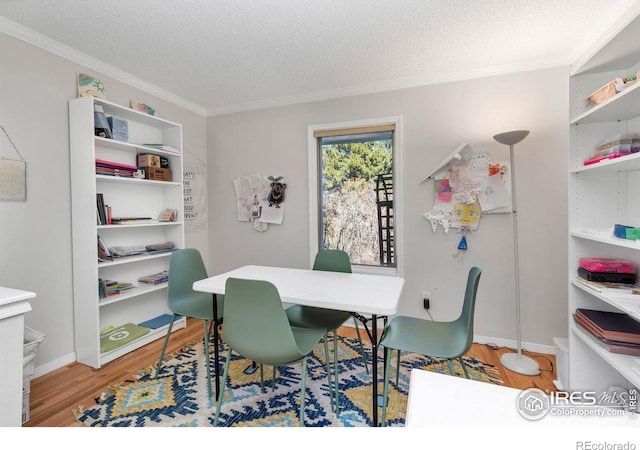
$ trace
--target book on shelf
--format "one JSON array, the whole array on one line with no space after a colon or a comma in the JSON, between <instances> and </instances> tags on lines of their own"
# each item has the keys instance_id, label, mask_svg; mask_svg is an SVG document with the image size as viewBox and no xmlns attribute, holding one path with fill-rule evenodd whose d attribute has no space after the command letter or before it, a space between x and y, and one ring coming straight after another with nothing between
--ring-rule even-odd
<instances>
[{"instance_id":1,"label":"book on shelf","mask_svg":"<svg viewBox=\"0 0 640 450\"><path fill-rule=\"evenodd\" d=\"M96 159L96 174L103 175L119 176L128 177L133 177L135 172L138 170L137 166L126 164L109 161L100 159Z\"/></svg>"},{"instance_id":2,"label":"book on shelf","mask_svg":"<svg viewBox=\"0 0 640 450\"><path fill-rule=\"evenodd\" d=\"M104 197L102 193L96 193L97 220L97 225L104 225L108 224L107 212L106 207L104 201Z\"/></svg>"},{"instance_id":3,"label":"book on shelf","mask_svg":"<svg viewBox=\"0 0 640 450\"><path fill-rule=\"evenodd\" d=\"M591 281L577 275L573 279L582 285L596 292L615 297L619 296L623 298L627 297L632 298L636 297L636 298L640 299L640 285L636 284Z\"/></svg>"},{"instance_id":4,"label":"book on shelf","mask_svg":"<svg viewBox=\"0 0 640 450\"><path fill-rule=\"evenodd\" d=\"M152 274L143 276L137 279L141 282L147 284L156 285L168 281L168 271L163 271L156 273Z\"/></svg>"},{"instance_id":5,"label":"book on shelf","mask_svg":"<svg viewBox=\"0 0 640 450\"><path fill-rule=\"evenodd\" d=\"M640 323L624 313L593 310L587 309L579 308L575 310L574 319L581 324L600 337L613 341L640 344Z\"/></svg>"},{"instance_id":6,"label":"book on shelf","mask_svg":"<svg viewBox=\"0 0 640 450\"><path fill-rule=\"evenodd\" d=\"M174 244L171 242L165 242L163 243L156 244L152 244L145 246L145 247L148 252L153 253L172 251L175 250Z\"/></svg>"},{"instance_id":7,"label":"book on shelf","mask_svg":"<svg viewBox=\"0 0 640 450\"><path fill-rule=\"evenodd\" d=\"M111 253L100 236L100 235L97 236L98 248L98 261L100 262L111 261L112 257Z\"/></svg>"},{"instance_id":8,"label":"book on shelf","mask_svg":"<svg viewBox=\"0 0 640 450\"><path fill-rule=\"evenodd\" d=\"M163 314L146 321L139 323L138 325L143 327L147 327L151 329L157 329L169 324L171 322L172 314Z\"/></svg>"},{"instance_id":9,"label":"book on shelf","mask_svg":"<svg viewBox=\"0 0 640 450\"><path fill-rule=\"evenodd\" d=\"M107 327L100 332L100 352L104 353L115 349L131 342L136 339L141 337L149 333L150 329L146 327L142 327L131 323L127 323L117 327Z\"/></svg>"},{"instance_id":10,"label":"book on shelf","mask_svg":"<svg viewBox=\"0 0 640 450\"><path fill-rule=\"evenodd\" d=\"M99 298L102 299L122 293L124 291L132 289L135 287L132 283L123 282L119 282L114 280L108 280L98 279L99 294Z\"/></svg>"},{"instance_id":11,"label":"book on shelf","mask_svg":"<svg viewBox=\"0 0 640 450\"><path fill-rule=\"evenodd\" d=\"M576 322L581 329L591 334L602 347L611 353L621 354L635 356L640 356L640 344L637 344L617 341L605 338L597 334L598 333L579 321L577 319Z\"/></svg>"},{"instance_id":12,"label":"book on shelf","mask_svg":"<svg viewBox=\"0 0 640 450\"><path fill-rule=\"evenodd\" d=\"M111 224L115 225L128 224L148 224L157 223L158 221L149 217L111 217Z\"/></svg>"},{"instance_id":13,"label":"book on shelf","mask_svg":"<svg viewBox=\"0 0 640 450\"><path fill-rule=\"evenodd\" d=\"M133 256L147 253L146 247L142 246L112 246L109 250L114 258L119 257Z\"/></svg>"}]
</instances>

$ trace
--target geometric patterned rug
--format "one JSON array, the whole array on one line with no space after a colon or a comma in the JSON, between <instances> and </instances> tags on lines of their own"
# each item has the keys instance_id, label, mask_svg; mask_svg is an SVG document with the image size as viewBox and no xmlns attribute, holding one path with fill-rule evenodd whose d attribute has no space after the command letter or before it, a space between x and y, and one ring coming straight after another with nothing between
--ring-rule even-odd
<instances>
[{"instance_id":1,"label":"geometric patterned rug","mask_svg":"<svg viewBox=\"0 0 640 450\"><path fill-rule=\"evenodd\" d=\"M169 355L156 379L154 366L144 369L131 380L106 388L94 406L85 409L82 405L73 412L78 422L87 426L100 427L212 427L216 404L208 399L203 353L204 347L201 341L184 347L177 355ZM218 426L231 427L298 427L301 363L276 368L275 386L272 386L272 366L264 366L264 393L261 392L259 370L249 374L245 373L251 362L233 353ZM330 404L322 342L308 358L305 415L305 427L372 427L371 406L371 374L366 372L356 339L339 337L339 416L333 412ZM387 412L388 426L404 426L410 369L421 369L437 372L450 376L446 360L407 353L402 353L399 385L395 385L395 353L393 353ZM471 379L500 384L498 369L476 359L464 357ZM464 376L459 364L456 360L453 367L458 376ZM222 370L226 355L225 345L220 351ZM379 359L379 375L382 380L382 350ZM371 370L371 354L368 348L369 370ZM380 380L378 392L383 393L383 384ZM329 346L332 352L333 345L330 340Z\"/></svg>"}]
</instances>

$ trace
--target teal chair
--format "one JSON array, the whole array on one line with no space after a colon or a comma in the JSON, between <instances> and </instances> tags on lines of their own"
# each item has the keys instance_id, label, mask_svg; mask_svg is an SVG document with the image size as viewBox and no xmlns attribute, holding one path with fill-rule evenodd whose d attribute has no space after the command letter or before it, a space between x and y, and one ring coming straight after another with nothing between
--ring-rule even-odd
<instances>
[{"instance_id":1,"label":"teal chair","mask_svg":"<svg viewBox=\"0 0 640 450\"><path fill-rule=\"evenodd\" d=\"M330 394L333 398L332 402L335 412L339 415L338 400L338 393L337 329L352 317L351 313L342 311L299 305L294 305L286 309L287 316L292 326L307 328L325 328L333 334L334 354L334 368L335 384L334 388L330 388ZM326 249L318 251L314 261L313 270L352 273L349 255L342 250ZM360 350L365 367L368 374L368 366L358 326L357 319L354 319ZM328 374L330 364L328 355L325 351L325 356Z\"/></svg>"},{"instance_id":2,"label":"teal chair","mask_svg":"<svg viewBox=\"0 0 640 450\"><path fill-rule=\"evenodd\" d=\"M213 301L211 294L195 291L191 288L194 282L208 277L201 255L197 249L178 249L171 255L168 282L168 307L172 315L157 366L156 375L161 371L166 349L175 319L180 316L184 316L203 320L204 340L205 355L209 355L209 339L211 328L214 324ZM217 317L220 323L223 316L224 296L219 295L217 302ZM211 398L211 378L210 359L207 358L206 366L209 398Z\"/></svg>"},{"instance_id":3,"label":"teal chair","mask_svg":"<svg viewBox=\"0 0 640 450\"><path fill-rule=\"evenodd\" d=\"M390 353L393 349L397 351L396 387L399 381L400 361L401 351L410 352L433 357L446 358L450 374L455 375L451 361L454 357L460 360L466 378L470 378L462 357L470 349L473 342L473 325L476 295L481 273L480 268L472 267L469 271L461 314L456 320L449 322L441 322L403 316L398 316L392 319L384 331L380 343L384 348L384 355L385 363L382 423L384 427L386 420L386 411L388 400L388 382L390 367Z\"/></svg>"},{"instance_id":4,"label":"teal chair","mask_svg":"<svg viewBox=\"0 0 640 450\"><path fill-rule=\"evenodd\" d=\"M221 386L221 391L218 397L214 426L218 424L231 358L232 351L247 359L260 364L261 385L263 380L262 364L267 364L276 367L302 362L300 405L299 418L300 426L304 426L304 414L306 391L307 357L321 340L327 330L323 328L298 328L290 325L283 307L278 290L272 283L261 280L240 279L231 277L227 279L225 289L225 319L224 336L228 349Z\"/></svg>"}]
</instances>

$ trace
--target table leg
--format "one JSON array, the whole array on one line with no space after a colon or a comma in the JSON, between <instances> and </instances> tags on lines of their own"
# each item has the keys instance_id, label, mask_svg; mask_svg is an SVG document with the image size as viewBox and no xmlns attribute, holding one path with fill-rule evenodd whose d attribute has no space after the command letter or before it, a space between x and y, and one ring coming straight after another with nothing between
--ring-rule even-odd
<instances>
[{"instance_id":1,"label":"table leg","mask_svg":"<svg viewBox=\"0 0 640 450\"><path fill-rule=\"evenodd\" d=\"M215 370L215 399L217 402L220 388L219 365L219 332L218 328L219 324L219 319L217 313L217 295L212 293L213 297L213 306L214 328L214 348Z\"/></svg>"},{"instance_id":2,"label":"table leg","mask_svg":"<svg viewBox=\"0 0 640 450\"><path fill-rule=\"evenodd\" d=\"M371 338L372 348L372 395L372 404L373 426L378 427L378 392L377 388L378 376L377 377L378 355L377 322L377 317L374 313L372 316L372 334Z\"/></svg>"}]
</instances>

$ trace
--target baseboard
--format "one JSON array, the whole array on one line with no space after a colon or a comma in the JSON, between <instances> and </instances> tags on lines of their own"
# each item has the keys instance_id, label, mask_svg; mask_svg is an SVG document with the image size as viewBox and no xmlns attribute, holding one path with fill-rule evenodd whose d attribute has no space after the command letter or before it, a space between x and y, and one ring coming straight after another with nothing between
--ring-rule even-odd
<instances>
[{"instance_id":1,"label":"baseboard","mask_svg":"<svg viewBox=\"0 0 640 450\"><path fill-rule=\"evenodd\" d=\"M31 379L37 378L44 375L54 371L76 361L76 353L74 352L57 359L41 366L36 367L32 376Z\"/></svg>"},{"instance_id":2,"label":"baseboard","mask_svg":"<svg viewBox=\"0 0 640 450\"><path fill-rule=\"evenodd\" d=\"M513 349L515 352L517 349L517 341L496 338L474 335L474 343L489 345L495 345L498 347L505 347ZM522 349L526 351L551 355L555 355L556 351L555 346L544 345L527 342L522 342Z\"/></svg>"},{"instance_id":3,"label":"baseboard","mask_svg":"<svg viewBox=\"0 0 640 450\"><path fill-rule=\"evenodd\" d=\"M480 344L494 345L498 347L504 347L512 349L515 351L517 350L517 345L516 341L490 337L475 335L473 342ZM538 353L552 355L556 355L556 349L554 345L546 345L527 342L523 342L522 345L523 350ZM353 321L349 320L342 326L354 328ZM378 325L379 335L381 332L383 324L382 320L378 320Z\"/></svg>"}]
</instances>

